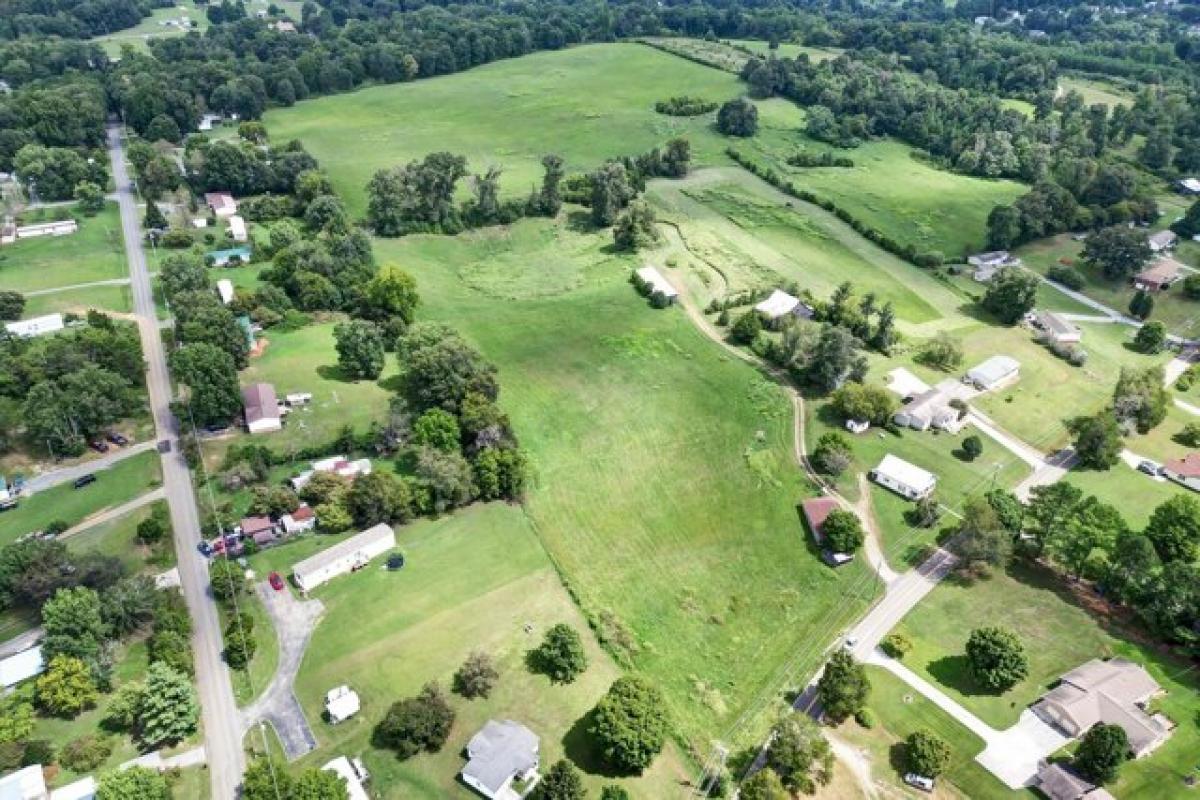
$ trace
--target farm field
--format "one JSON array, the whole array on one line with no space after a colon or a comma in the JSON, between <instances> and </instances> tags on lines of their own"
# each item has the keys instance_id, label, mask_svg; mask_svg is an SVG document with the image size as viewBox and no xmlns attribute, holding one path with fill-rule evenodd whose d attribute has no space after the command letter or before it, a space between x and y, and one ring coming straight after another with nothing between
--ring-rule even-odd
<instances>
[{"instance_id":1,"label":"farm field","mask_svg":"<svg viewBox=\"0 0 1200 800\"><path fill-rule=\"evenodd\" d=\"M592 170L608 158L638 154L683 134L691 140L694 161L724 163L724 140L711 129L713 115L685 119L655 113L654 102L684 93L719 101L740 95L743 89L736 77L638 44L585 45L493 63L464 73L410 83L376 87L269 111L264 120L276 141L298 138L323 165L353 216L365 213L365 187L373 173L444 149L467 157L469 170L480 173L493 164L505 170L500 182L506 196L523 197L541 178L540 158L549 152L562 155L569 171ZM357 145L345 147L349 136Z\"/></svg>"},{"instance_id":2,"label":"farm field","mask_svg":"<svg viewBox=\"0 0 1200 800\"><path fill-rule=\"evenodd\" d=\"M1063 77L1058 81L1061 92L1076 91L1082 95L1085 106L1101 103L1109 106L1124 105L1132 105L1134 97L1123 89L1105 81L1080 77Z\"/></svg>"},{"instance_id":3,"label":"farm field","mask_svg":"<svg viewBox=\"0 0 1200 800\"><path fill-rule=\"evenodd\" d=\"M202 33L210 26L203 6L198 5L192 0L173 0L173 4L164 8L156 8L136 26L97 37L94 40L103 46L106 53L111 57L119 57L123 45L130 45L138 52L148 50L148 41L152 39L185 35L185 30L179 27L160 24L168 20L177 20L186 15L192 22L192 30Z\"/></svg>"},{"instance_id":4,"label":"farm field","mask_svg":"<svg viewBox=\"0 0 1200 800\"><path fill-rule=\"evenodd\" d=\"M73 234L23 240L0 249L0 288L25 292L63 287L128 276L116 203L106 203L104 210L94 217L79 216L79 230ZM43 221L39 214L25 214L22 220L31 223Z\"/></svg>"},{"instance_id":5,"label":"farm field","mask_svg":"<svg viewBox=\"0 0 1200 800\"><path fill-rule=\"evenodd\" d=\"M682 736L705 752L713 734L741 741L755 733L751 727L726 728L745 711L760 721L789 675L797 678L817 666L815 651L781 673L787 659L831 638L844 622L826 623L827 614L848 622L863 605L842 595L863 576L860 567L834 574L820 564L805 542L794 505L807 489L791 457L791 413L783 394L745 365L731 361L694 329L678 309L653 311L627 284L633 259L611 256L600 236L584 241L566 225L533 220L452 238L423 236L377 243L380 258L406 264L417 277L423 300L422 318L452 322L498 364L504 392L500 398L533 462L533 485L526 504L537 531L584 609L613 639L613 649L663 687Z\"/></svg>"},{"instance_id":6,"label":"farm field","mask_svg":"<svg viewBox=\"0 0 1200 800\"><path fill-rule=\"evenodd\" d=\"M587 784L593 796L609 780L598 774L583 731L586 714L620 672L592 638L521 509L501 503L473 507L436 521L425 520L398 529L398 546L408 562L399 573L373 567L336 580L315 593L327 609L315 632L295 687L315 730L320 748L303 760L305 765L321 765L338 753L362 754L382 798L467 798L475 795L455 777L463 765L462 746L489 719L517 719L541 737L541 760L546 766L566 753L588 772ZM415 694L426 681L437 680L448 690L455 670L473 649L492 654L501 672L497 688L487 699L452 698L457 717L447 745L437 754L422 754L406 761L369 745L371 730L393 701ZM590 664L586 672L570 685L555 685L524 667L525 651L537 645L546 629L559 622L568 622L584 634ZM677 781L691 774L672 745L642 778L622 780L638 797L671 797ZM320 719L325 691L344 682L360 693L364 709L358 716L335 727ZM252 565L261 571L286 568L330 537L311 537L251 557Z\"/></svg>"},{"instance_id":7,"label":"farm field","mask_svg":"<svg viewBox=\"0 0 1200 800\"><path fill-rule=\"evenodd\" d=\"M156 487L161 479L159 455L155 452L144 452L124 460L109 469L96 472L97 482L78 490L68 483L53 487L22 499L18 508L0 514L0 545L7 544L25 533L42 529L54 521L62 521L72 526L94 514L126 502Z\"/></svg>"},{"instance_id":8,"label":"farm field","mask_svg":"<svg viewBox=\"0 0 1200 800\"><path fill-rule=\"evenodd\" d=\"M896 630L912 640L914 648L903 661L997 730L1015 724L1022 710L1036 699L1065 672L1092 658L1122 656L1144 665L1167 692L1154 706L1178 724L1170 739L1150 756L1125 764L1117 782L1109 788L1117 798L1190 796L1182 780L1194 767L1194 756L1200 746L1200 731L1194 723L1200 697L1195 672L1183 663L1164 659L1153 646L1141 647L1090 613L1068 592L1062 580L1029 567L1015 566L1006 573L967 585L945 580L903 620ZM1029 677L998 697L975 689L967 673L963 649L971 628L1001 624L1019 632L1029 660Z\"/></svg>"}]
</instances>

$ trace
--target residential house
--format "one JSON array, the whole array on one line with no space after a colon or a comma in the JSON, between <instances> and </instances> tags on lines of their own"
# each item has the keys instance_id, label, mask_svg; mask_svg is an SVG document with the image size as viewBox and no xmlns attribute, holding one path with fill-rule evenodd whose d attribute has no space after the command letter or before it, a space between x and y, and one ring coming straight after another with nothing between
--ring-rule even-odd
<instances>
[{"instance_id":1,"label":"residential house","mask_svg":"<svg viewBox=\"0 0 1200 800\"><path fill-rule=\"evenodd\" d=\"M1180 193L1186 195L1200 195L1200 179L1194 178L1184 178L1175 183L1176 190Z\"/></svg>"},{"instance_id":2,"label":"residential house","mask_svg":"<svg viewBox=\"0 0 1200 800\"><path fill-rule=\"evenodd\" d=\"M241 243L248 241L248 231L244 220L241 216L234 214L228 218L228 227L229 233L233 241Z\"/></svg>"},{"instance_id":3,"label":"residential house","mask_svg":"<svg viewBox=\"0 0 1200 800\"><path fill-rule=\"evenodd\" d=\"M56 313L29 319L6 323L5 327L8 332L19 337L28 338L59 331L64 329L65 325L62 314Z\"/></svg>"},{"instance_id":4,"label":"residential house","mask_svg":"<svg viewBox=\"0 0 1200 800\"><path fill-rule=\"evenodd\" d=\"M934 428L955 434L965 422L965 414L950 405L951 398L938 388L931 388L909 399L893 416L893 420L897 425L923 431Z\"/></svg>"},{"instance_id":5,"label":"residential house","mask_svg":"<svg viewBox=\"0 0 1200 800\"><path fill-rule=\"evenodd\" d=\"M1082 332L1077 326L1059 314L1047 311L1039 311L1033 315L1033 325L1042 331L1050 342L1056 344L1071 344L1080 343L1082 336Z\"/></svg>"},{"instance_id":6,"label":"residential house","mask_svg":"<svg viewBox=\"0 0 1200 800\"><path fill-rule=\"evenodd\" d=\"M1151 266L1136 275L1133 280L1134 285L1137 289L1150 292L1155 292L1167 289L1179 278L1181 271L1181 264L1172 258L1165 257L1160 259Z\"/></svg>"},{"instance_id":7,"label":"residential house","mask_svg":"<svg viewBox=\"0 0 1200 800\"><path fill-rule=\"evenodd\" d=\"M823 496L805 499L801 504L802 511L809 530L816 544L821 551L823 559L831 566L840 566L853 560L853 554L834 552L825 545L823 526L830 513L840 508L840 504L832 497Z\"/></svg>"},{"instance_id":8,"label":"residential house","mask_svg":"<svg viewBox=\"0 0 1200 800\"><path fill-rule=\"evenodd\" d=\"M327 458L312 462L309 469L290 479L289 483L295 491L300 491L306 485L317 472L330 472L344 478L352 479L361 474L370 474L372 470L370 459L360 459L350 462L345 455L336 455Z\"/></svg>"},{"instance_id":9,"label":"residential house","mask_svg":"<svg viewBox=\"0 0 1200 800\"><path fill-rule=\"evenodd\" d=\"M1159 253L1174 247L1177 241L1177 235L1172 231L1168 229L1157 232L1149 236L1147 242L1152 252Z\"/></svg>"},{"instance_id":10,"label":"residential house","mask_svg":"<svg viewBox=\"0 0 1200 800\"><path fill-rule=\"evenodd\" d=\"M6 690L40 674L45 671L46 666L43 658L40 644L0 660L0 689ZM5 797L0 793L0 798Z\"/></svg>"},{"instance_id":11,"label":"residential house","mask_svg":"<svg viewBox=\"0 0 1200 800\"><path fill-rule=\"evenodd\" d=\"M890 454L886 454L879 464L870 474L871 479L880 485L910 500L920 500L930 495L935 488L937 479L934 474Z\"/></svg>"},{"instance_id":12,"label":"residential house","mask_svg":"<svg viewBox=\"0 0 1200 800\"><path fill-rule=\"evenodd\" d=\"M1093 785L1060 763L1051 764L1044 762L1039 765L1034 785L1041 793L1051 800L1114 800L1111 794L1101 787Z\"/></svg>"},{"instance_id":13,"label":"residential house","mask_svg":"<svg viewBox=\"0 0 1200 800\"><path fill-rule=\"evenodd\" d=\"M678 297L678 293L670 283L655 267L645 266L634 271L634 284L642 294L656 301L657 304L663 306L673 304Z\"/></svg>"},{"instance_id":14,"label":"residential house","mask_svg":"<svg viewBox=\"0 0 1200 800\"><path fill-rule=\"evenodd\" d=\"M233 283L228 279L221 278L216 282L216 290L223 304L228 305L234 299L235 293Z\"/></svg>"},{"instance_id":15,"label":"residential house","mask_svg":"<svg viewBox=\"0 0 1200 800\"><path fill-rule=\"evenodd\" d=\"M282 417L273 385L265 383L256 383L242 388L242 394L246 426L250 434L280 430L282 426Z\"/></svg>"},{"instance_id":16,"label":"residential house","mask_svg":"<svg viewBox=\"0 0 1200 800\"><path fill-rule=\"evenodd\" d=\"M317 523L317 518L313 509L306 504L302 505L289 514L283 515L280 521L284 530L287 535L294 535L314 529Z\"/></svg>"},{"instance_id":17,"label":"residential house","mask_svg":"<svg viewBox=\"0 0 1200 800\"><path fill-rule=\"evenodd\" d=\"M1072 737L1078 737L1098 723L1119 725L1126 732L1132 752L1139 757L1152 751L1168 738L1173 725L1160 713L1150 714L1147 710L1148 702L1162 692L1161 687L1141 665L1125 659L1114 658L1107 661L1094 659L1062 676L1058 685L1045 694L1031 709L1040 718Z\"/></svg>"},{"instance_id":18,"label":"residential house","mask_svg":"<svg viewBox=\"0 0 1200 800\"><path fill-rule=\"evenodd\" d=\"M1163 475L1169 479L1194 491L1200 492L1200 451L1194 451L1180 458L1172 459L1163 464Z\"/></svg>"},{"instance_id":19,"label":"residential house","mask_svg":"<svg viewBox=\"0 0 1200 800\"><path fill-rule=\"evenodd\" d=\"M34 224L23 226L15 226L10 223L6 225L5 235L0 243L7 244L24 239L37 238L45 236L60 236L72 234L78 232L78 225L75 219L68 219Z\"/></svg>"},{"instance_id":20,"label":"residential house","mask_svg":"<svg viewBox=\"0 0 1200 800\"><path fill-rule=\"evenodd\" d=\"M463 781L489 800L516 800L524 794L512 788L515 781L530 785L537 780L540 762L538 737L525 726L510 720L498 721L490 720L469 740L466 750L468 761L460 773Z\"/></svg>"},{"instance_id":21,"label":"residential house","mask_svg":"<svg viewBox=\"0 0 1200 800\"><path fill-rule=\"evenodd\" d=\"M243 537L252 539L259 546L271 545L277 538L275 527L271 520L264 516L242 518L239 527Z\"/></svg>"},{"instance_id":22,"label":"residential house","mask_svg":"<svg viewBox=\"0 0 1200 800\"><path fill-rule=\"evenodd\" d=\"M341 685L327 692L325 703L325 709L331 724L337 724L353 716L359 712L361 707L360 699L357 693L346 685Z\"/></svg>"},{"instance_id":23,"label":"residential house","mask_svg":"<svg viewBox=\"0 0 1200 800\"><path fill-rule=\"evenodd\" d=\"M964 381L971 384L981 391L988 391L996 389L1016 381L1019 377L1020 364L1014 359L1005 355L995 355L968 371Z\"/></svg>"},{"instance_id":24,"label":"residential house","mask_svg":"<svg viewBox=\"0 0 1200 800\"><path fill-rule=\"evenodd\" d=\"M975 254L968 257L968 264L974 268L973 277L975 281L982 283L990 282L998 273L1005 269L1021 265L1021 260L1013 256L1006 250L1001 250Z\"/></svg>"},{"instance_id":25,"label":"residential house","mask_svg":"<svg viewBox=\"0 0 1200 800\"><path fill-rule=\"evenodd\" d=\"M214 215L220 218L227 218L237 214L237 204L230 193L226 192L211 192L205 194L205 205L210 208Z\"/></svg>"},{"instance_id":26,"label":"residential house","mask_svg":"<svg viewBox=\"0 0 1200 800\"><path fill-rule=\"evenodd\" d=\"M381 523L336 544L294 565L293 573L297 586L305 593L336 577L361 569L374 558L394 548L396 543L393 529L386 524Z\"/></svg>"},{"instance_id":27,"label":"residential house","mask_svg":"<svg viewBox=\"0 0 1200 800\"><path fill-rule=\"evenodd\" d=\"M333 772L343 779L347 792L347 800L371 800L364 787L370 776L361 760L357 758L352 759L341 756L328 762L320 769Z\"/></svg>"},{"instance_id":28,"label":"residential house","mask_svg":"<svg viewBox=\"0 0 1200 800\"><path fill-rule=\"evenodd\" d=\"M790 294L776 288L766 299L754 306L755 310L764 317L765 321L770 325L776 325L786 318L791 317L806 319L812 318L814 312L813 308Z\"/></svg>"}]
</instances>

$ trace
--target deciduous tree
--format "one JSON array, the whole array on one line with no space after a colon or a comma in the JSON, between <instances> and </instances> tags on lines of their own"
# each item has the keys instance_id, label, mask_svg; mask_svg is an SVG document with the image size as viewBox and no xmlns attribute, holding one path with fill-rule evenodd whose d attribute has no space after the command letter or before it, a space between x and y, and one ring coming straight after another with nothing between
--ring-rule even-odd
<instances>
[{"instance_id":1,"label":"deciduous tree","mask_svg":"<svg viewBox=\"0 0 1200 800\"><path fill-rule=\"evenodd\" d=\"M639 774L648 767L664 746L669 727L665 698L655 686L639 675L626 675L617 679L597 704L593 713L589 732L596 744L605 763L622 773Z\"/></svg>"},{"instance_id":2,"label":"deciduous tree","mask_svg":"<svg viewBox=\"0 0 1200 800\"><path fill-rule=\"evenodd\" d=\"M966 644L966 655L971 672L975 680L986 689L999 692L1005 691L1026 677L1028 673L1028 661L1021 643L1014 631L998 626L973 629Z\"/></svg>"},{"instance_id":3,"label":"deciduous tree","mask_svg":"<svg viewBox=\"0 0 1200 800\"><path fill-rule=\"evenodd\" d=\"M837 650L831 655L817 684L817 692L826 716L835 722L841 722L858 712L865 704L870 691L870 684L863 666L847 650Z\"/></svg>"},{"instance_id":4,"label":"deciduous tree","mask_svg":"<svg viewBox=\"0 0 1200 800\"><path fill-rule=\"evenodd\" d=\"M1084 734L1073 759L1073 764L1080 774L1096 784L1104 784L1115 780L1121 765L1129 758L1130 746L1126 732L1121 726L1113 724L1097 723Z\"/></svg>"}]
</instances>

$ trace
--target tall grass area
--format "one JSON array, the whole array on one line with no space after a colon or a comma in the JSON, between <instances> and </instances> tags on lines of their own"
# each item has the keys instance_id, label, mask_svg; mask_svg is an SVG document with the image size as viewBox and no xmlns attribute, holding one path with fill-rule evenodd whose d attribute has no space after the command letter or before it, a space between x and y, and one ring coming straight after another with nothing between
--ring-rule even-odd
<instances>
[{"instance_id":1,"label":"tall grass area","mask_svg":"<svg viewBox=\"0 0 1200 800\"><path fill-rule=\"evenodd\" d=\"M483 172L490 164L504 168L501 184L505 194L521 197L541 180L541 158L550 152L563 156L570 171L592 170L608 158L641 153L675 136L687 135L700 162L722 161L723 139L712 129L714 114L691 118L665 116L654 112L654 102L685 93L719 102L742 94L745 86L734 76L637 44L603 44L532 54L518 59L496 62L463 73L410 83L376 87L301 103L291 108L271 110L264 119L274 140L300 139L328 172L352 214L363 214L366 207L365 187L374 172L445 149L467 157L472 171Z\"/></svg>"},{"instance_id":2,"label":"tall grass area","mask_svg":"<svg viewBox=\"0 0 1200 800\"><path fill-rule=\"evenodd\" d=\"M580 242L567 226L540 220L455 237L417 237L376 243L381 258L404 264L417 276L423 299L422 318L452 322L500 366L503 404L531 457L534 475L527 506L533 525L580 603L620 659L649 675L666 690L673 718L685 739L706 754L712 737L748 742L755 727L732 725L746 711L756 722L773 705L789 659L802 652L794 678L817 666L822 646L860 612L873 587L867 580L856 598L846 595L864 572L859 565L835 573L822 565L806 544L794 504L809 491L792 459L790 406L780 391L748 366L731 360L695 330L679 309L652 310L627 282L636 259L612 256L603 237Z\"/></svg>"}]
</instances>

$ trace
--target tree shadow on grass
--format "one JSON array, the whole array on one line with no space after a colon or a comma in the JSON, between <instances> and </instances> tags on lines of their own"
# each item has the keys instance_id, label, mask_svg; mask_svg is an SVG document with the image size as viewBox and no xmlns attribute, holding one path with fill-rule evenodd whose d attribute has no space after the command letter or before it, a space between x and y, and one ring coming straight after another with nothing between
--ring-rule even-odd
<instances>
[{"instance_id":1,"label":"tree shadow on grass","mask_svg":"<svg viewBox=\"0 0 1200 800\"><path fill-rule=\"evenodd\" d=\"M1003 692L993 691L981 686L975 681L970 672L969 661L965 655L948 655L929 663L927 667L929 674L941 685L952 689L965 696L1000 696Z\"/></svg>"},{"instance_id":2,"label":"tree shadow on grass","mask_svg":"<svg viewBox=\"0 0 1200 800\"><path fill-rule=\"evenodd\" d=\"M908 772L907 757L907 746L905 742L902 741L891 744L888 750L888 760L889 764L899 775L903 775Z\"/></svg>"},{"instance_id":3,"label":"tree shadow on grass","mask_svg":"<svg viewBox=\"0 0 1200 800\"><path fill-rule=\"evenodd\" d=\"M594 741L588 730L592 723L595 709L589 711L575 722L563 737L562 742L565 756L584 772L593 775L609 778L625 777L624 773L611 767L605 763L601 754L597 749Z\"/></svg>"},{"instance_id":4,"label":"tree shadow on grass","mask_svg":"<svg viewBox=\"0 0 1200 800\"><path fill-rule=\"evenodd\" d=\"M403 376L400 374L394 374L375 381L377 386L386 391L399 394L403 394L406 388Z\"/></svg>"},{"instance_id":5,"label":"tree shadow on grass","mask_svg":"<svg viewBox=\"0 0 1200 800\"><path fill-rule=\"evenodd\" d=\"M589 211L569 211L566 215L566 225L569 231L579 233L592 233L599 230L594 224Z\"/></svg>"},{"instance_id":6,"label":"tree shadow on grass","mask_svg":"<svg viewBox=\"0 0 1200 800\"><path fill-rule=\"evenodd\" d=\"M339 365L321 365L316 368L317 375L326 380L348 383L357 383L357 381L349 377Z\"/></svg>"}]
</instances>

